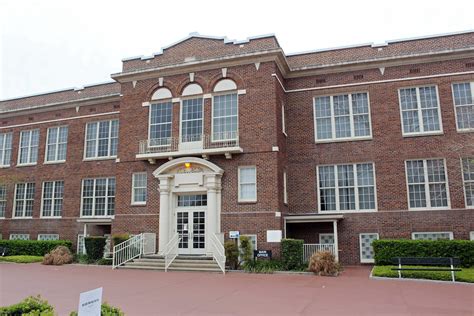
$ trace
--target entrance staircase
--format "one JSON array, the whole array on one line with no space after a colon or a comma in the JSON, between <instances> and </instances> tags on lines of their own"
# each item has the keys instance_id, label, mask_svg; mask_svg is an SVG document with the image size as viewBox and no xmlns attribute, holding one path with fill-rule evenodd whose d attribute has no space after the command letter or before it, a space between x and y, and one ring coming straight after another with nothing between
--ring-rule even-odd
<instances>
[{"instance_id":1,"label":"entrance staircase","mask_svg":"<svg viewBox=\"0 0 474 316\"><path fill-rule=\"evenodd\" d=\"M190 256L178 255L172 262L168 269L170 271L194 271L217 272L222 273L222 271L217 263L212 257L202 256ZM121 269L132 269L155 270L165 271L165 259L163 256L155 255L145 255L140 258L136 258L131 261L129 261L118 267Z\"/></svg>"}]
</instances>

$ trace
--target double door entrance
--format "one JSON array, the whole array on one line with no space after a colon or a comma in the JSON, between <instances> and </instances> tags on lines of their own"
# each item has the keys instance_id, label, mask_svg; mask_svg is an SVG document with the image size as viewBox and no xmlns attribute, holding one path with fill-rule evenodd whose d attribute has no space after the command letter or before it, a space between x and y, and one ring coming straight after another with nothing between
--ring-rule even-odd
<instances>
[{"instance_id":1,"label":"double door entrance","mask_svg":"<svg viewBox=\"0 0 474 316\"><path fill-rule=\"evenodd\" d=\"M176 210L176 230L180 237L180 241L178 246L179 254L205 254L205 249L206 239L205 235L206 231L205 216L206 212L203 210Z\"/></svg>"}]
</instances>

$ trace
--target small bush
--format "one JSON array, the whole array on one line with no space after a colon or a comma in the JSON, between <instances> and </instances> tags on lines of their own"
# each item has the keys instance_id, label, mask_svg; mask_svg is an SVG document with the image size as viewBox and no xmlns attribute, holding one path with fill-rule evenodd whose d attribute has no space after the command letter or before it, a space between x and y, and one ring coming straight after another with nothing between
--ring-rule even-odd
<instances>
[{"instance_id":1,"label":"small bush","mask_svg":"<svg viewBox=\"0 0 474 316\"><path fill-rule=\"evenodd\" d=\"M113 246L115 246L129 239L130 237L131 236L127 233L122 233L124 234L114 234L112 237L113 242Z\"/></svg>"},{"instance_id":2,"label":"small bush","mask_svg":"<svg viewBox=\"0 0 474 316\"><path fill-rule=\"evenodd\" d=\"M125 315L119 308L108 305L105 301L101 306L101 316L123 316ZM70 316L78 316L78 315L77 311L74 311L70 313Z\"/></svg>"},{"instance_id":3,"label":"small bush","mask_svg":"<svg viewBox=\"0 0 474 316\"><path fill-rule=\"evenodd\" d=\"M224 243L226 259L226 264L232 269L237 269L238 265L239 250L237 245L236 244L233 240L229 240Z\"/></svg>"},{"instance_id":4,"label":"small bush","mask_svg":"<svg viewBox=\"0 0 474 316\"><path fill-rule=\"evenodd\" d=\"M43 300L39 295L36 297L31 296L16 304L10 306L4 307L0 307L0 315L5 316L15 316L19 315L26 316L54 316L54 308L45 300Z\"/></svg>"},{"instance_id":5,"label":"small bush","mask_svg":"<svg viewBox=\"0 0 474 316\"><path fill-rule=\"evenodd\" d=\"M6 247L8 252L7 254L10 256L20 255L39 256L43 256L58 246L63 246L68 247L70 250L72 246L72 242L68 240L41 241L33 240L0 240L0 247Z\"/></svg>"},{"instance_id":6,"label":"small bush","mask_svg":"<svg viewBox=\"0 0 474 316\"><path fill-rule=\"evenodd\" d=\"M0 255L0 262L4 262L21 263L32 263L41 262L43 261L43 257L41 256L33 256L21 255L19 256L9 256L1 257Z\"/></svg>"},{"instance_id":7,"label":"small bush","mask_svg":"<svg viewBox=\"0 0 474 316\"><path fill-rule=\"evenodd\" d=\"M267 260L263 259L265 260L251 260L244 263L242 267L245 271L255 273L272 273L275 271L279 271L283 270L281 261L275 260Z\"/></svg>"},{"instance_id":8,"label":"small bush","mask_svg":"<svg viewBox=\"0 0 474 316\"><path fill-rule=\"evenodd\" d=\"M339 264L336 262L335 257L331 252L325 251L317 252L312 255L309 262L308 270L318 275L325 276L334 276L338 274L339 268Z\"/></svg>"},{"instance_id":9,"label":"small bush","mask_svg":"<svg viewBox=\"0 0 474 316\"><path fill-rule=\"evenodd\" d=\"M253 254L252 251L252 246L250 238L247 236L240 236L240 253L241 261L244 262L248 262L252 261Z\"/></svg>"},{"instance_id":10,"label":"small bush","mask_svg":"<svg viewBox=\"0 0 474 316\"><path fill-rule=\"evenodd\" d=\"M112 265L112 259L110 258L102 258L98 260L97 263L99 265Z\"/></svg>"},{"instance_id":11,"label":"small bush","mask_svg":"<svg viewBox=\"0 0 474 316\"><path fill-rule=\"evenodd\" d=\"M58 246L48 254L46 254L43 260L42 264L47 265L58 265L69 264L73 262L73 257L69 248L62 246Z\"/></svg>"},{"instance_id":12,"label":"small bush","mask_svg":"<svg viewBox=\"0 0 474 316\"><path fill-rule=\"evenodd\" d=\"M301 266L303 262L303 245L304 241L295 239L282 239L281 246L282 250L281 251L281 257L284 270L293 270L297 269Z\"/></svg>"},{"instance_id":13,"label":"small bush","mask_svg":"<svg viewBox=\"0 0 474 316\"><path fill-rule=\"evenodd\" d=\"M419 240L401 240L376 240L372 243L375 254L375 263L378 265L391 265L393 257L456 257L460 258L462 267L467 267L474 266L474 241L462 240L439 240L435 241Z\"/></svg>"},{"instance_id":14,"label":"small bush","mask_svg":"<svg viewBox=\"0 0 474 316\"><path fill-rule=\"evenodd\" d=\"M93 260L98 260L104 257L104 248L106 244L106 238L104 237L98 236L94 236L92 237L86 237L85 239L85 243L86 253L89 258Z\"/></svg>"}]
</instances>

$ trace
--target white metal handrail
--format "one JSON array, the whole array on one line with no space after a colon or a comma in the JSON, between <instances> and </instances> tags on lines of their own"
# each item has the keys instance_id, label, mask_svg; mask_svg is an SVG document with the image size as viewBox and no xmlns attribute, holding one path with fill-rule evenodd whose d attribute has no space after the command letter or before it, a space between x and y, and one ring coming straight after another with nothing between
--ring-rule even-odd
<instances>
[{"instance_id":1,"label":"white metal handrail","mask_svg":"<svg viewBox=\"0 0 474 316\"><path fill-rule=\"evenodd\" d=\"M314 253L319 252L326 251L331 252L334 256L335 254L335 249L334 244L330 243L332 244L304 244L303 247L303 261L305 262L309 261L309 260Z\"/></svg>"},{"instance_id":2,"label":"white metal handrail","mask_svg":"<svg viewBox=\"0 0 474 316\"><path fill-rule=\"evenodd\" d=\"M165 265L165 272L167 272L168 268L174 260L178 255L179 243L181 239L178 233L175 233L171 239L165 247L164 255Z\"/></svg>"},{"instance_id":3,"label":"white metal handrail","mask_svg":"<svg viewBox=\"0 0 474 316\"><path fill-rule=\"evenodd\" d=\"M123 242L119 244L114 246L113 251L113 261L112 265L113 269L124 264L129 261L142 255L144 247L144 233L136 235Z\"/></svg>"},{"instance_id":4,"label":"white metal handrail","mask_svg":"<svg viewBox=\"0 0 474 316\"><path fill-rule=\"evenodd\" d=\"M216 234L212 234L211 237L211 251L214 259L224 274L225 274L225 261L226 263L225 249L223 245Z\"/></svg>"}]
</instances>

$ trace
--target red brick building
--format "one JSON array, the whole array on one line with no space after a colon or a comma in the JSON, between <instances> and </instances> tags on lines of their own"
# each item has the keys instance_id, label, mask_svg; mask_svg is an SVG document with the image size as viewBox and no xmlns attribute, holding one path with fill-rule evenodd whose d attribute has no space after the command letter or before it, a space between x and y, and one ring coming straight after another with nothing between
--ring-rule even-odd
<instances>
[{"instance_id":1,"label":"red brick building","mask_svg":"<svg viewBox=\"0 0 474 316\"><path fill-rule=\"evenodd\" d=\"M379 45L370 44L286 55L273 35L253 38L239 42L193 34L152 56L124 59L121 73L111 74L114 82L0 101L0 232L5 239L71 239L76 244L86 235L96 235L154 233L161 255L177 240L180 254L213 255L216 240L229 237L230 230L251 236L258 249L271 249L278 255L282 236L305 239L307 251L324 248L335 252L344 264L372 262L371 241L377 238L454 239L474 239L474 33L466 32L433 37L392 41Z\"/></svg>"}]
</instances>

